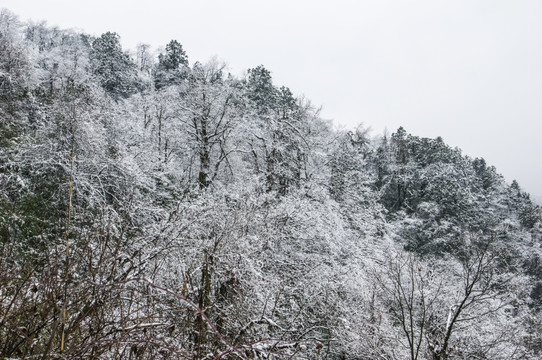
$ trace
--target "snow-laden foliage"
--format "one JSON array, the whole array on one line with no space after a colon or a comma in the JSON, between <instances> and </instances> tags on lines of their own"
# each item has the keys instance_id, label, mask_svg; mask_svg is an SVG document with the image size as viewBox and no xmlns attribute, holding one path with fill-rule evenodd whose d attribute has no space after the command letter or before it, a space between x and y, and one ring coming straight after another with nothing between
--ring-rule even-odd
<instances>
[{"instance_id":1,"label":"snow-laden foliage","mask_svg":"<svg viewBox=\"0 0 542 360\"><path fill-rule=\"evenodd\" d=\"M470 159L440 139L420 138L401 128L392 134L373 138L362 126L352 131L335 131L306 99L296 97L287 87L274 85L271 72L261 65L249 70L244 78L233 77L219 60L191 64L180 42L171 40L156 60L147 45L138 46L135 60L121 48L118 34L108 32L98 37L22 21L4 9L0 14L0 358L101 359L536 359L542 355L542 213L515 181L510 185L482 159Z\"/></svg>"}]
</instances>

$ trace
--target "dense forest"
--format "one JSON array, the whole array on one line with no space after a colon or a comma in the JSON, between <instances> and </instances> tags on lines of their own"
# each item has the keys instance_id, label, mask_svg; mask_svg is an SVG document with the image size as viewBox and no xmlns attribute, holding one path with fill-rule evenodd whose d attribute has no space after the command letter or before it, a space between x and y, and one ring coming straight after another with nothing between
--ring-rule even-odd
<instances>
[{"instance_id":1,"label":"dense forest","mask_svg":"<svg viewBox=\"0 0 542 360\"><path fill-rule=\"evenodd\" d=\"M538 359L542 357L542 211L514 180L510 185L485 159L468 157L442 140L414 136L401 127L391 134L373 135L363 126L351 131L335 129L308 100L295 96L287 87L274 84L270 71L260 64L241 77L230 75L221 61L191 62L179 41L171 40L156 57L147 44L130 53L122 49L118 33L107 32L98 37L21 20L5 9L0 14L0 359Z\"/></svg>"}]
</instances>

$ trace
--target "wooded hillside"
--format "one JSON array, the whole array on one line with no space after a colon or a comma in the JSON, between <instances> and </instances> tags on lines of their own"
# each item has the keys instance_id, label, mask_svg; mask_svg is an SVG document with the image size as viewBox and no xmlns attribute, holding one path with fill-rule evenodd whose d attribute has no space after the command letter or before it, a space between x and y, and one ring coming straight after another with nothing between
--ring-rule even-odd
<instances>
[{"instance_id":1,"label":"wooded hillside","mask_svg":"<svg viewBox=\"0 0 542 360\"><path fill-rule=\"evenodd\" d=\"M316 106L274 83L270 71L261 65L248 70L245 77L232 76L219 61L192 62L179 41L171 40L156 59L148 45L140 45L133 54L122 50L118 34L108 32L97 37L35 23L24 23L5 9L0 14L0 359L537 359L542 357L542 213L515 181L508 185L496 169L480 158L469 158L439 139L420 138L400 128L390 134L372 136L362 125L355 131L336 130L319 116Z\"/></svg>"}]
</instances>

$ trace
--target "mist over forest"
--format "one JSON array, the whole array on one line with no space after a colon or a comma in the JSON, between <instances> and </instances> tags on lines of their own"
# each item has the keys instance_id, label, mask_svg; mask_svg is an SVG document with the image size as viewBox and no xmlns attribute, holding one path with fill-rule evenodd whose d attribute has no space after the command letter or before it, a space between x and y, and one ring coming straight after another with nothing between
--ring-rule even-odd
<instances>
[{"instance_id":1,"label":"mist over forest","mask_svg":"<svg viewBox=\"0 0 542 360\"><path fill-rule=\"evenodd\" d=\"M361 124L354 130L338 130L319 116L318 107L272 80L272 70L257 63L240 78L227 72L225 64L215 60L192 62L179 39L165 39L166 46L157 57L147 44L130 51L121 48L120 35L109 31L97 37L40 23L24 22L8 10L0 10L0 359L538 359L542 357L542 210L516 182L508 183L485 159L467 157L440 138L422 138L402 127L386 134L373 134Z\"/></svg>"}]
</instances>

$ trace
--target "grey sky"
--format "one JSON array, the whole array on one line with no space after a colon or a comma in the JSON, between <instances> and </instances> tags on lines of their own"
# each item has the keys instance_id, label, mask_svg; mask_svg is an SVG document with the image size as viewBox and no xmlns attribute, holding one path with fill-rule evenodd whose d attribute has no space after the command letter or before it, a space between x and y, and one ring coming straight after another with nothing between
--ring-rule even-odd
<instances>
[{"instance_id":1,"label":"grey sky","mask_svg":"<svg viewBox=\"0 0 542 360\"><path fill-rule=\"evenodd\" d=\"M229 64L231 71L236 74L261 63L271 70L276 84L289 86L296 94L305 94L314 104L323 106L322 116L349 127L362 122L379 134L385 127L394 132L399 126L416 135L430 137L442 136L448 144L459 147L470 157L483 157L509 180L517 179L523 188L535 194L542 194L542 23L542 1L476 0L423 1L381 0L364 1L270 0L122 1L1 0L0 5L19 15L22 20L43 20L63 28L77 28L94 35L113 30L120 35L126 48L134 48L140 42L159 47L174 39L182 43L191 61L205 61L215 55Z\"/></svg>"}]
</instances>

